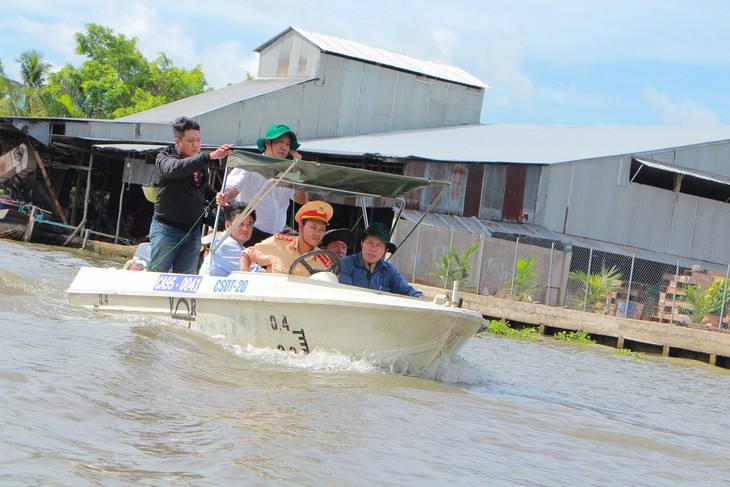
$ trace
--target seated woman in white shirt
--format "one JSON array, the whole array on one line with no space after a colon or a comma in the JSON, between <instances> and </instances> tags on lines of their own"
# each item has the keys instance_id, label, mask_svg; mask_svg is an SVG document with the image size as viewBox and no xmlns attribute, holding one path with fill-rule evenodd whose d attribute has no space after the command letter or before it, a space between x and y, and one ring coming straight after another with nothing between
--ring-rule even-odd
<instances>
[{"instance_id":1,"label":"seated woman in white shirt","mask_svg":"<svg viewBox=\"0 0 730 487\"><path fill-rule=\"evenodd\" d=\"M207 275L224 277L228 276L231 272L239 269L239 260L242 252L245 248L244 245L251 237L256 217L256 213L254 209L221 244L213 254L208 253L199 271L199 275ZM239 215L243 212L247 205L245 204L235 203L224 207L225 229L228 230ZM253 272L265 270L256 264L252 264L249 270ZM211 265L211 255L213 255L213 261Z\"/></svg>"}]
</instances>

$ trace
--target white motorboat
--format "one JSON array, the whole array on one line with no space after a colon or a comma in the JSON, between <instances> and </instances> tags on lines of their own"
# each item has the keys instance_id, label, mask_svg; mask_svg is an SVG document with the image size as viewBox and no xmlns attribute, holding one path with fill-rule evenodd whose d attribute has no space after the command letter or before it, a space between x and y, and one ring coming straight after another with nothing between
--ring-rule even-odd
<instances>
[{"instance_id":1,"label":"white motorboat","mask_svg":"<svg viewBox=\"0 0 730 487\"><path fill-rule=\"evenodd\" d=\"M443 296L432 301L340 284L332 272L319 273L307 278L256 272L235 272L226 277L187 275L108 268L83 267L67 290L70 303L103 312L145 315L164 318L211 337L224 337L230 344L304 353L317 349L335 351L402 371L419 372L456 354L484 323L481 314L455 307ZM270 178L271 187L281 181L295 181L297 185L367 196L380 195L395 197L409 190L445 183L302 161L287 161L236 151L229 159L229 167L242 166ZM245 211L238 221L246 217Z\"/></svg>"}]
</instances>

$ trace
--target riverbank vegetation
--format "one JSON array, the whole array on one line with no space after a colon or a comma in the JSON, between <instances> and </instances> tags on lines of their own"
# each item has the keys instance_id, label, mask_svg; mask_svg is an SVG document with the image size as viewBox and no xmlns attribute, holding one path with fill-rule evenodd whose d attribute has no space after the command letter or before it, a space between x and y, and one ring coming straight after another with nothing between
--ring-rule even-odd
<instances>
[{"instance_id":1,"label":"riverbank vegetation","mask_svg":"<svg viewBox=\"0 0 730 487\"><path fill-rule=\"evenodd\" d=\"M508 321L491 320L488 325L488 326L477 332L477 337L486 332L523 340L534 341L539 337L539 330L535 327L524 328L520 329L512 328Z\"/></svg>"}]
</instances>

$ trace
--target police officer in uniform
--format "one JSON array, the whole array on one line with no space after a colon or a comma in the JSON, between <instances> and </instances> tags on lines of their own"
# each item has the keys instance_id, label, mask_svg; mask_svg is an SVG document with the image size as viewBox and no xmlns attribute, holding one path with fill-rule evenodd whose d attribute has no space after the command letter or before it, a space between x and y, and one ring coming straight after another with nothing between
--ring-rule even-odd
<instances>
[{"instance_id":1,"label":"police officer in uniform","mask_svg":"<svg viewBox=\"0 0 730 487\"><path fill-rule=\"evenodd\" d=\"M326 231L326 226L333 214L333 208L329 203L322 201L312 201L302 206L295 215L295 219L298 224L299 236L294 236L277 233L270 237L251 247L247 247L240 256L239 269L248 270L251 263L255 263L272 273L287 274L293 261L301 255L314 250L319 250L318 245L322 240ZM314 269L325 269L333 262L325 255L316 255L305 260ZM310 274L304 267L298 265L294 270L296 275L306 277Z\"/></svg>"}]
</instances>

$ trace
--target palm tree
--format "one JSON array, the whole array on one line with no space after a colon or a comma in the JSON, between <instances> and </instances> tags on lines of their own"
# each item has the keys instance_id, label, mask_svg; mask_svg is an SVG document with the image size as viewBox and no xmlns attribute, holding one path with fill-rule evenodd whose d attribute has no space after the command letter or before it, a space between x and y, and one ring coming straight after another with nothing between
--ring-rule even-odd
<instances>
[{"instance_id":1,"label":"palm tree","mask_svg":"<svg viewBox=\"0 0 730 487\"><path fill-rule=\"evenodd\" d=\"M531 254L527 260L523 259L517 259L515 267L515 275L513 280L508 280L503 283L505 287L503 291L510 292L514 300L523 301L532 301L534 294L542 289L544 285L540 283L534 283L538 277L538 273L535 267L535 254Z\"/></svg>"},{"instance_id":2,"label":"palm tree","mask_svg":"<svg viewBox=\"0 0 730 487\"><path fill-rule=\"evenodd\" d=\"M582 296L578 300L578 296L574 296L573 302L569 306L574 309L581 309L585 306L590 308L594 312L602 312L604 306L609 295L621 287L621 274L615 265L608 269L602 267L601 272L588 275L582 271L572 271L569 275L569 279L579 282L582 290L588 288L587 297Z\"/></svg>"},{"instance_id":3,"label":"palm tree","mask_svg":"<svg viewBox=\"0 0 730 487\"><path fill-rule=\"evenodd\" d=\"M42 87L46 81L51 71L52 64L44 60L41 52L35 50L31 50L22 53L20 57L15 61L20 63L21 67L21 82L24 86L37 89Z\"/></svg>"},{"instance_id":4,"label":"palm tree","mask_svg":"<svg viewBox=\"0 0 730 487\"><path fill-rule=\"evenodd\" d=\"M0 115L17 116L29 116L28 101L27 93L21 84L14 80L4 77L0 81L3 85L0 89Z\"/></svg>"},{"instance_id":5,"label":"palm tree","mask_svg":"<svg viewBox=\"0 0 730 487\"><path fill-rule=\"evenodd\" d=\"M677 303L681 313L686 314L690 317L692 323L701 324L706 315L711 314L719 310L717 303L709 289L703 291L698 284L691 284L686 287L683 302Z\"/></svg>"},{"instance_id":6,"label":"palm tree","mask_svg":"<svg viewBox=\"0 0 730 487\"><path fill-rule=\"evenodd\" d=\"M81 118L85 115L72 102L70 96L66 93L52 93L45 84L52 66L42 58L42 54L34 50L23 52L17 60L21 65L21 82L10 79L5 75L0 61L0 115L31 117L70 117Z\"/></svg>"}]
</instances>

